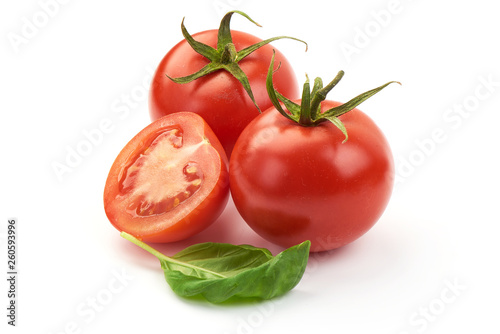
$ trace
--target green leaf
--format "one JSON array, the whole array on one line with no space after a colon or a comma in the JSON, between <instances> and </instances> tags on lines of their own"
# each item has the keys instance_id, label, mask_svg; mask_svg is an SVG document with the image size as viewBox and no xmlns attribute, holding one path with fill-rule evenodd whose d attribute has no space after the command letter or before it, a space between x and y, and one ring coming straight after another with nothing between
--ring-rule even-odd
<instances>
[{"instance_id":1,"label":"green leaf","mask_svg":"<svg viewBox=\"0 0 500 334\"><path fill-rule=\"evenodd\" d=\"M297 285L303 275L308 259L310 247L310 240L290 248L274 256L267 249L254 247L249 245L235 245L223 243L204 243L193 245L170 257L162 254L141 241L122 231L121 236L153 254L159 259L167 282L175 293L184 297L202 296L211 303L220 303L232 298L237 299L268 299L285 294Z\"/></svg>"}]
</instances>

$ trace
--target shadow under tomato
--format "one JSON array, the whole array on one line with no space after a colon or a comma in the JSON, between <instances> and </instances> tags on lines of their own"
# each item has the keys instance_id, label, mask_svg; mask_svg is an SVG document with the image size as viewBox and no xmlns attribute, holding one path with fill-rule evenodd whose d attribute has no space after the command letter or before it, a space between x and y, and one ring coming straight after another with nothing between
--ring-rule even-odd
<instances>
[{"instance_id":1,"label":"shadow under tomato","mask_svg":"<svg viewBox=\"0 0 500 334\"><path fill-rule=\"evenodd\" d=\"M227 206L219 218L209 227L196 235L184 240L170 243L146 243L152 247L167 256L171 256L186 248L195 244L207 242L225 243L229 243L234 245L245 244L269 249L275 255L285 249L275 245L261 237L250 228L244 221L239 214L230 196ZM119 254L133 262L152 271L158 271L161 275L162 271L158 259L142 249L121 238L116 238L116 243L115 247Z\"/></svg>"},{"instance_id":2,"label":"shadow under tomato","mask_svg":"<svg viewBox=\"0 0 500 334\"><path fill-rule=\"evenodd\" d=\"M243 244L248 244L257 247L268 248L274 255L285 249L262 238L247 225L241 217L235 207L230 196L227 206L219 218L211 225L206 229L196 235L184 240L175 242L162 244L158 243L149 243L152 247L168 256L170 256L188 247L198 243L210 242L221 243L228 243L236 245Z\"/></svg>"}]
</instances>

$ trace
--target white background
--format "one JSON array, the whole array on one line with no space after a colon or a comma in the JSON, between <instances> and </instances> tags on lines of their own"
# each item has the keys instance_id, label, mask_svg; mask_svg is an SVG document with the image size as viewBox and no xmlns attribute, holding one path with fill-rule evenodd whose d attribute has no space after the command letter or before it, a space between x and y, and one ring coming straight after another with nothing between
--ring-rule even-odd
<instances>
[{"instance_id":1,"label":"white background","mask_svg":"<svg viewBox=\"0 0 500 334\"><path fill-rule=\"evenodd\" d=\"M500 81L498 34L500 27L497 11L490 0L462 1L401 0L304 2L232 0L186 1L27 1L2 1L0 6L1 46L0 79L1 188L0 199L2 277L6 276L6 227L8 218L18 218L18 327L6 326L7 285L4 277L0 281L2 331L32 333L182 332L187 333L299 333L303 332L411 334L416 333L499 333L500 272L498 268L499 201ZM105 217L102 201L104 183L111 164L125 143L149 122L146 90L153 70L168 50L182 38L179 25L184 15L190 33L218 27L222 15L233 7L244 11L264 27L258 28L240 16L233 16L232 27L265 38L280 35L296 36L310 43L307 54L301 44L285 39L274 43L294 65L300 83L305 73L328 81L342 68L346 76L329 98L343 101L390 80L400 80L403 86L392 85L359 107L381 126L392 145L399 180L387 210L375 227L354 243L329 254L312 255L304 278L294 290L279 299L261 303L222 306L178 298L167 285L157 259L121 238ZM210 229L187 241L158 247L169 255L190 244L203 241L249 243L278 252L282 249L259 238L245 225L231 202L219 220ZM52 164L64 163L69 151L86 141L86 134L110 119L112 127L70 171L58 179ZM114 112L128 100L127 114Z\"/></svg>"}]
</instances>

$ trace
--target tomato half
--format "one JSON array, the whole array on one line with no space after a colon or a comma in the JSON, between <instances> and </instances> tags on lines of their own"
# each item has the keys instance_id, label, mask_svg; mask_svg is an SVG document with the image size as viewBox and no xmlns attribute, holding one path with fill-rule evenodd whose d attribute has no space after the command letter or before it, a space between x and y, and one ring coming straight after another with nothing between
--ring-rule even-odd
<instances>
[{"instance_id":1,"label":"tomato half","mask_svg":"<svg viewBox=\"0 0 500 334\"><path fill-rule=\"evenodd\" d=\"M209 63L210 61L193 50L185 39L173 47L164 57L157 68L152 81L149 100L150 119L155 120L165 115L181 111L189 111L194 112L202 116L212 129L222 144L228 157L230 157L232 149L240 133L251 120L260 114L256 107L239 81L231 74L224 70L219 70L199 78L189 83L181 84L174 82L167 77L183 77L196 72ZM273 46L266 44L238 62L241 69L247 76L256 102L262 111L272 106L266 90L266 75L270 60L273 54ZM276 88L286 96L292 98L299 98L299 92L294 72L290 64L280 52L276 50L276 61L281 63L281 67L274 77ZM262 40L252 35L232 29L231 34L236 50L241 50ZM213 47L217 46L218 30L209 30L192 35L195 40Z\"/></svg>"},{"instance_id":2,"label":"tomato half","mask_svg":"<svg viewBox=\"0 0 500 334\"><path fill-rule=\"evenodd\" d=\"M230 164L230 187L235 206L248 225L265 239L286 248L306 240L311 240L311 251L321 251L335 249L356 240L373 226L382 214L389 200L393 185L394 168L392 155L386 138L374 122L360 110L354 109L340 117L350 137L344 144L345 135L332 123L327 121L315 126L302 126L284 117L276 109L271 108L252 121L242 133L235 146ZM332 101L321 102L321 111L341 105Z\"/></svg>"},{"instance_id":3,"label":"tomato half","mask_svg":"<svg viewBox=\"0 0 500 334\"><path fill-rule=\"evenodd\" d=\"M211 129L201 117L193 113L183 112L164 117L152 123L136 135L121 151L111 167L104 190L104 206L106 214L112 225L120 231L124 231L142 240L152 242L170 242L185 239L203 230L218 218L227 204L229 192L227 169L228 165L227 158L221 145Z\"/></svg>"}]
</instances>

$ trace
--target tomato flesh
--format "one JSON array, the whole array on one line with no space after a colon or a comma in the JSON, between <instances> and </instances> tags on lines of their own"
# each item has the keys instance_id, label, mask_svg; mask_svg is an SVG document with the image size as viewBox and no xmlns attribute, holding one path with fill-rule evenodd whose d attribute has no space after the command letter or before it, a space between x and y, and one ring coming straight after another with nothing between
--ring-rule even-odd
<instances>
[{"instance_id":1,"label":"tomato flesh","mask_svg":"<svg viewBox=\"0 0 500 334\"><path fill-rule=\"evenodd\" d=\"M179 113L161 119L152 123L129 142L116 159L112 167L106 183L104 198L106 214L113 225L118 229L129 233L146 241L157 242L167 242L181 240L197 233L210 225L220 214L226 205L228 197L227 166L227 158L219 142L211 130L200 117L192 113Z\"/></svg>"},{"instance_id":2,"label":"tomato flesh","mask_svg":"<svg viewBox=\"0 0 500 334\"><path fill-rule=\"evenodd\" d=\"M125 168L123 177L120 183L120 193L122 197L130 196L130 203L127 209L131 215L145 216L164 213L172 210L190 197L200 188L203 181L203 174L197 163L189 161L189 157L179 150L182 146L182 135L178 129L167 129L157 136L150 145Z\"/></svg>"}]
</instances>

